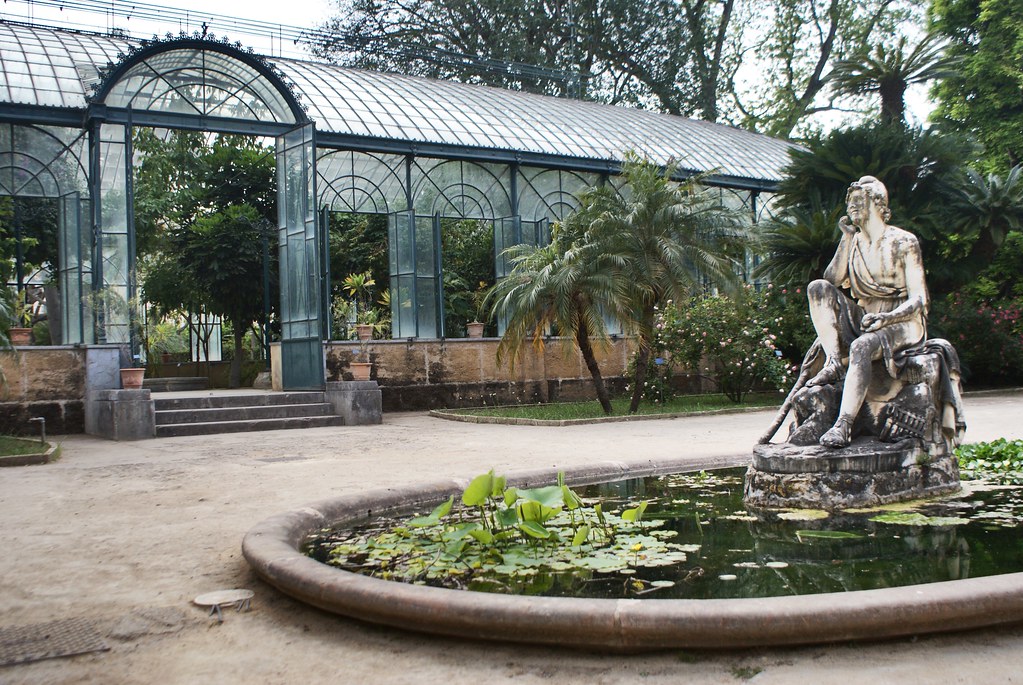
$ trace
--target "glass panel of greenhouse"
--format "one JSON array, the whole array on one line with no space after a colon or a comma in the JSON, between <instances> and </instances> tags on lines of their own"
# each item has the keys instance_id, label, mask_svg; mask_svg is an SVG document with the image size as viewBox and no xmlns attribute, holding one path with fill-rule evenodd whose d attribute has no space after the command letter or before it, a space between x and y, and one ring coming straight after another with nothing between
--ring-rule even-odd
<instances>
[{"instance_id":1,"label":"glass panel of greenhouse","mask_svg":"<svg viewBox=\"0 0 1023 685\"><path fill-rule=\"evenodd\" d=\"M499 252L517 243L539 244L549 240L550 225L577 208L580 191L604 183L622 191L619 170L629 152L674 169L679 179L702 172L727 205L748 213L752 225L770 212L770 199L788 160L789 143L731 127L664 114L486 87L346 68L316 61L265 57L223 41L191 36L150 41L42 26L0 23L0 196L52 198L59 203L59 263L52 265L62 287L64 342L133 341L128 309L101 306L102 297L130 303L136 295L132 169L139 161L132 147L132 128L183 129L278 139L279 243L284 342L295 342L294 368L302 367L303 385L316 386L317 349L328 332L325 219L331 212L387 215L394 338L424 338L444 336L442 225L452 219L488 223L495 247L494 273L501 278L509 268Z\"/></svg>"}]
</instances>

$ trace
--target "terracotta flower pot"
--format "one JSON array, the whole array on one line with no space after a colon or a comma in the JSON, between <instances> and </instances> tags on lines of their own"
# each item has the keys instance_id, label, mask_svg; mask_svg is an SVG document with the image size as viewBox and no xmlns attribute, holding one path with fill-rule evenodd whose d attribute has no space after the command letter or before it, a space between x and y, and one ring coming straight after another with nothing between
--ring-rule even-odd
<instances>
[{"instance_id":1,"label":"terracotta flower pot","mask_svg":"<svg viewBox=\"0 0 1023 685\"><path fill-rule=\"evenodd\" d=\"M15 346L24 346L31 345L32 328L14 327L9 328L9 335L10 343Z\"/></svg>"},{"instance_id":2,"label":"terracotta flower pot","mask_svg":"<svg viewBox=\"0 0 1023 685\"><path fill-rule=\"evenodd\" d=\"M360 341L367 341L373 339L374 326L370 324L357 324L356 326L357 336Z\"/></svg>"},{"instance_id":3,"label":"terracotta flower pot","mask_svg":"<svg viewBox=\"0 0 1023 685\"><path fill-rule=\"evenodd\" d=\"M485 325L484 323L474 321L466 324L468 336L470 338L474 338L478 339L483 337Z\"/></svg>"},{"instance_id":4,"label":"terracotta flower pot","mask_svg":"<svg viewBox=\"0 0 1023 685\"><path fill-rule=\"evenodd\" d=\"M122 388L126 390L138 390L142 388L145 372L145 368L121 368L120 372Z\"/></svg>"},{"instance_id":5,"label":"terracotta flower pot","mask_svg":"<svg viewBox=\"0 0 1023 685\"><path fill-rule=\"evenodd\" d=\"M354 381L363 381L370 380L372 366L372 362L350 362L350 370Z\"/></svg>"}]
</instances>

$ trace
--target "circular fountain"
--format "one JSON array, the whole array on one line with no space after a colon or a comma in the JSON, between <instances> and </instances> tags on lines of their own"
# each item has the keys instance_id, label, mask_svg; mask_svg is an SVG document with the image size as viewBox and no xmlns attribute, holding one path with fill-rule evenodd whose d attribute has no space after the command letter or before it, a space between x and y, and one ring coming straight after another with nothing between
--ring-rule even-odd
<instances>
[{"instance_id":1,"label":"circular fountain","mask_svg":"<svg viewBox=\"0 0 1023 685\"><path fill-rule=\"evenodd\" d=\"M1023 615L1023 573L864 591L746 599L589 599L518 596L446 589L388 581L343 571L308 557L299 549L308 536L334 524L357 524L380 514L428 506L464 489L468 481L448 480L410 489L386 489L326 500L264 520L247 533L243 545L244 556L263 579L286 594L327 611L383 625L457 637L634 651L658 648L741 647L885 638L980 627L1018 621ZM610 462L566 473L566 482L574 485L738 464L732 463L695 463L691 460L663 460L632 467ZM526 488L555 480L554 471L531 473L508 479Z\"/></svg>"}]
</instances>

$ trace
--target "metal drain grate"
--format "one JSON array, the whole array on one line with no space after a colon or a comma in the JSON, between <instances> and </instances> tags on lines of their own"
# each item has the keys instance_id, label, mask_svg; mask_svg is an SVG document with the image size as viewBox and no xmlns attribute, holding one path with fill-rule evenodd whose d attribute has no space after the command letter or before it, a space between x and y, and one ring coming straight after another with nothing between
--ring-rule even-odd
<instances>
[{"instance_id":1,"label":"metal drain grate","mask_svg":"<svg viewBox=\"0 0 1023 685\"><path fill-rule=\"evenodd\" d=\"M81 618L72 618L44 623L0 628L0 665L9 665L100 651L105 651L109 649L91 621Z\"/></svg>"}]
</instances>

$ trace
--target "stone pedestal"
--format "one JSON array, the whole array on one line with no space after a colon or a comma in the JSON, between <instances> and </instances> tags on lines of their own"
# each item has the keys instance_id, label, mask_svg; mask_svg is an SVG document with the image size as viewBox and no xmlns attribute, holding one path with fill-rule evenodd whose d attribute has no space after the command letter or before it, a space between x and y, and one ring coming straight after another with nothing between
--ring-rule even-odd
<instances>
[{"instance_id":1,"label":"stone pedestal","mask_svg":"<svg viewBox=\"0 0 1023 685\"><path fill-rule=\"evenodd\" d=\"M87 393L85 404L85 430L87 434L120 441L147 439L155 437L155 404L148 389L138 390L94 390Z\"/></svg>"},{"instance_id":2,"label":"stone pedestal","mask_svg":"<svg viewBox=\"0 0 1023 685\"><path fill-rule=\"evenodd\" d=\"M345 425L365 425L380 424L382 420L382 395L378 383L374 381L339 381L341 382L326 382L325 400L332 404L336 415L341 416Z\"/></svg>"},{"instance_id":3,"label":"stone pedestal","mask_svg":"<svg viewBox=\"0 0 1023 685\"><path fill-rule=\"evenodd\" d=\"M753 460L745 476L744 497L748 504L762 507L836 509L872 506L954 492L959 489L958 465L954 457L945 455L932 459L915 438L887 444L874 438L860 438L844 449L836 449L819 446L801 446L788 443L756 445Z\"/></svg>"}]
</instances>

